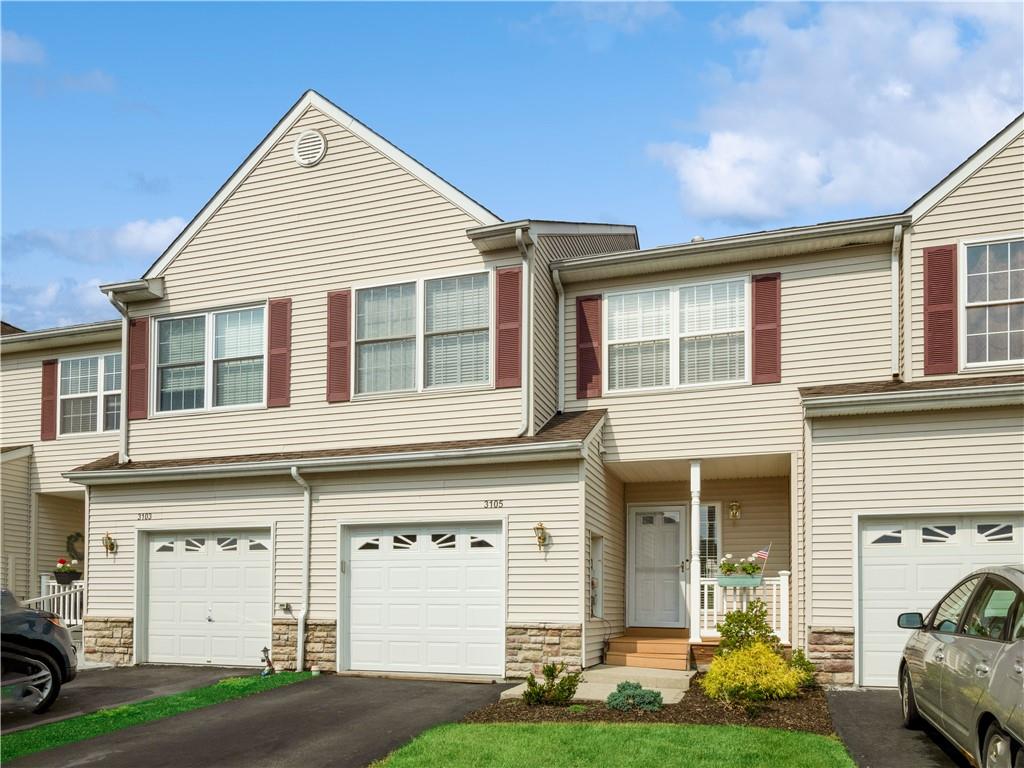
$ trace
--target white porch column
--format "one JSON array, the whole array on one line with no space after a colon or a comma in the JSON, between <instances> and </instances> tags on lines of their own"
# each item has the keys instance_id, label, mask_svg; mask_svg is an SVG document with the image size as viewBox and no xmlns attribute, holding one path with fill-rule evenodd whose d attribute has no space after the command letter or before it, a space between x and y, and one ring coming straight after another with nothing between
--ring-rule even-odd
<instances>
[{"instance_id":1,"label":"white porch column","mask_svg":"<svg viewBox=\"0 0 1024 768\"><path fill-rule=\"evenodd\" d=\"M690 642L695 643L701 642L701 578L700 547L701 495L701 460L691 460L690 465L690 546L689 585L689 606Z\"/></svg>"}]
</instances>

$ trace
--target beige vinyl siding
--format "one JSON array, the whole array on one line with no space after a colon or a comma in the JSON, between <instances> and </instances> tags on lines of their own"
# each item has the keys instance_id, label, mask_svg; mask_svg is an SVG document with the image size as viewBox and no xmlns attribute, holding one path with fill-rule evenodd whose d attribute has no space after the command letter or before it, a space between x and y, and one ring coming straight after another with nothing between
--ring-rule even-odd
<instances>
[{"instance_id":1,"label":"beige vinyl siding","mask_svg":"<svg viewBox=\"0 0 1024 768\"><path fill-rule=\"evenodd\" d=\"M274 147L164 271L166 299L132 307L132 315L155 315L222 308L280 297L292 298L291 406L161 416L131 423L129 452L136 460L270 451L285 446L293 450L508 436L518 430L521 414L520 390L483 388L358 398L348 403L326 403L326 294L333 290L369 284L402 282L422 276L476 272L488 267L520 263L519 255L482 258L464 232L479 223L425 184L312 107ZM291 154L296 135L308 128L321 129L328 141L324 161L310 169L297 166Z\"/></svg>"},{"instance_id":2,"label":"beige vinyl siding","mask_svg":"<svg viewBox=\"0 0 1024 768\"><path fill-rule=\"evenodd\" d=\"M485 520L508 518L508 621L578 622L579 610L579 475L576 461L452 469L411 470L307 477L314 490L311 550L310 619L334 619L338 597L338 527L341 522L388 523L442 519ZM89 611L92 616L132 616L134 611L136 529L176 528L198 530L229 529L233 526L274 526L274 615L286 617L276 606L287 601L296 613L301 606L303 492L289 477L141 484L130 487L96 486L91 493ZM551 531L552 545L544 553L538 550L531 530L540 521ZM100 539L107 532L118 542L117 556L105 556ZM485 500L502 500L501 509L485 509ZM138 513L152 513L152 519L139 523Z\"/></svg>"},{"instance_id":3,"label":"beige vinyl siding","mask_svg":"<svg viewBox=\"0 0 1024 768\"><path fill-rule=\"evenodd\" d=\"M0 497L0 582L21 598L26 598L30 595L29 573L30 561L29 557L31 516L30 505L30 455L14 459L2 462Z\"/></svg>"},{"instance_id":4,"label":"beige vinyl siding","mask_svg":"<svg viewBox=\"0 0 1024 768\"><path fill-rule=\"evenodd\" d=\"M732 479L703 479L701 483L702 503L719 502L722 506L721 529L722 555L731 554L736 558L748 557L754 552L771 544L771 551L764 575L776 576L780 570L790 570L790 477L764 477ZM690 497L689 482L674 483L663 482L659 483L626 483L625 488L625 504L684 504L689 511ZM741 519L732 521L728 517L728 503L737 500L741 505Z\"/></svg>"},{"instance_id":5,"label":"beige vinyl siding","mask_svg":"<svg viewBox=\"0 0 1024 768\"><path fill-rule=\"evenodd\" d=\"M911 373L913 378L924 377L923 250L935 246L957 244L961 240L990 235L1020 233L1024 230L1024 137L1022 133L913 224L911 231L912 240L910 273L911 315ZM974 368L964 374L971 375L984 375L987 370ZM1007 372L1005 368L1000 371L989 369L993 374ZM962 328L959 343L963 343Z\"/></svg>"},{"instance_id":6,"label":"beige vinyl siding","mask_svg":"<svg viewBox=\"0 0 1024 768\"><path fill-rule=\"evenodd\" d=\"M531 332L531 354L533 429L538 431L558 410L557 383L558 379L558 326L557 297L549 268L550 256L546 246L547 236L539 236L534 250L534 262L531 266L531 281L533 285L533 294Z\"/></svg>"},{"instance_id":7,"label":"beige vinyl siding","mask_svg":"<svg viewBox=\"0 0 1024 768\"><path fill-rule=\"evenodd\" d=\"M40 441L40 422L42 371L42 360L120 352L120 346L108 344L71 346L56 349L4 354L1 361L3 402L0 417L4 445L33 444L32 475L32 490L38 492L56 492L81 491L81 486L69 483L60 474L79 466L118 451L119 432L103 432L63 436L51 441Z\"/></svg>"},{"instance_id":8,"label":"beige vinyl siding","mask_svg":"<svg viewBox=\"0 0 1024 768\"><path fill-rule=\"evenodd\" d=\"M855 513L926 513L1024 510L1024 413L1015 407L920 413L813 419L813 469L810 517L813 544L811 549L812 605L808 623L821 626L853 626L853 553L856 546Z\"/></svg>"},{"instance_id":9,"label":"beige vinyl siding","mask_svg":"<svg viewBox=\"0 0 1024 768\"><path fill-rule=\"evenodd\" d=\"M595 535L603 537L603 617L591 617L591 587L587 574L583 574L585 629L585 646L584 667L600 663L605 642L609 638L622 634L626 624L625 585L626 553L626 527L623 483L608 470L601 458L601 432L596 432L588 442L588 451L585 463L585 527L587 532L585 562L589 563L591 536Z\"/></svg>"},{"instance_id":10,"label":"beige vinyl siding","mask_svg":"<svg viewBox=\"0 0 1024 768\"><path fill-rule=\"evenodd\" d=\"M67 541L68 537L75 533L85 534L84 492L80 498L70 498L48 494L40 494L37 498L37 532L38 540L37 573L32 576L37 583L41 574L52 574L58 558L72 559L68 552ZM76 567L80 571L85 572L85 560L83 556ZM80 541L76 547L84 553L85 549L84 541Z\"/></svg>"},{"instance_id":11,"label":"beige vinyl siding","mask_svg":"<svg viewBox=\"0 0 1024 768\"><path fill-rule=\"evenodd\" d=\"M507 622L512 623L544 622L561 623L580 622L580 495L578 462L551 462L445 470L441 469L375 473L315 478L314 541L311 606L315 616L334 617L337 597L337 534L339 525L444 520L485 521L507 519ZM550 534L550 544L543 550L538 549L532 528L542 522ZM500 509L486 509L486 500L500 500Z\"/></svg>"},{"instance_id":12,"label":"beige vinyl siding","mask_svg":"<svg viewBox=\"0 0 1024 768\"><path fill-rule=\"evenodd\" d=\"M609 409L606 442L608 462L669 458L689 458L800 451L802 415L797 386L888 379L891 374L890 253L884 249L864 247L809 256L735 265L729 268L702 268L652 279L572 285L566 293L566 351L565 378L567 411L596 407ZM625 394L580 400L576 399L575 303L577 296L657 285L676 285L693 280L780 271L782 275L782 382L778 384L707 386Z\"/></svg>"}]
</instances>

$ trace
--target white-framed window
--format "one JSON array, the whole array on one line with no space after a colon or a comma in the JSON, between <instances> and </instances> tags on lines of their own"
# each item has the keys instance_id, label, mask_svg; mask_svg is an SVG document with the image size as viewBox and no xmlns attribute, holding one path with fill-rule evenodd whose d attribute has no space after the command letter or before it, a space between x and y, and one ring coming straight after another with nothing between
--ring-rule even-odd
<instances>
[{"instance_id":1,"label":"white-framed window","mask_svg":"<svg viewBox=\"0 0 1024 768\"><path fill-rule=\"evenodd\" d=\"M614 392L665 387L680 387L746 382L749 378L748 352L749 276L605 294L606 392Z\"/></svg>"},{"instance_id":2,"label":"white-framed window","mask_svg":"<svg viewBox=\"0 0 1024 768\"><path fill-rule=\"evenodd\" d=\"M961 261L963 367L1005 366L1024 362L1024 236L1004 237L983 242L977 241L963 243Z\"/></svg>"},{"instance_id":3,"label":"white-framed window","mask_svg":"<svg viewBox=\"0 0 1024 768\"><path fill-rule=\"evenodd\" d=\"M266 353L265 308L261 306L213 311L201 314L157 319L155 333L155 411L162 413L262 405L265 395L265 361Z\"/></svg>"},{"instance_id":4,"label":"white-framed window","mask_svg":"<svg viewBox=\"0 0 1024 768\"><path fill-rule=\"evenodd\" d=\"M480 384L487 383L490 377L490 301L488 273L437 278L425 281L424 312L424 387Z\"/></svg>"},{"instance_id":5,"label":"white-framed window","mask_svg":"<svg viewBox=\"0 0 1024 768\"><path fill-rule=\"evenodd\" d=\"M722 556L721 543L721 505L717 503L709 503L700 505L700 540L699 544L701 567L701 576L706 577L714 577L718 575L719 569L719 562Z\"/></svg>"},{"instance_id":6,"label":"white-framed window","mask_svg":"<svg viewBox=\"0 0 1024 768\"><path fill-rule=\"evenodd\" d=\"M487 386L492 380L492 307L490 270L481 272L425 278L381 286L356 287L354 306L353 384L355 396L422 391L430 389Z\"/></svg>"},{"instance_id":7,"label":"white-framed window","mask_svg":"<svg viewBox=\"0 0 1024 768\"><path fill-rule=\"evenodd\" d=\"M58 405L59 435L68 435L109 431L116 431L120 428L121 406L121 353L61 359L59 364Z\"/></svg>"},{"instance_id":8,"label":"white-framed window","mask_svg":"<svg viewBox=\"0 0 1024 768\"><path fill-rule=\"evenodd\" d=\"M590 534L590 561L589 565L590 583L590 614L592 618L604 618L604 537L596 534Z\"/></svg>"}]
</instances>

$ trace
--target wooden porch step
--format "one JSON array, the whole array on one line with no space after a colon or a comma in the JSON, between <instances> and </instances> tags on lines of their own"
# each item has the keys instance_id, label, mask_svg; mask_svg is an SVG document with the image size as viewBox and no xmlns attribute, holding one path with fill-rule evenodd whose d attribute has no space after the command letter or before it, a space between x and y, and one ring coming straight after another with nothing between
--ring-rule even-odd
<instances>
[{"instance_id":1,"label":"wooden porch step","mask_svg":"<svg viewBox=\"0 0 1024 768\"><path fill-rule=\"evenodd\" d=\"M688 652L688 640L681 638L648 637L636 636L624 636L611 639L609 643L609 650L618 653L638 653L651 655L686 656Z\"/></svg>"},{"instance_id":2,"label":"wooden porch step","mask_svg":"<svg viewBox=\"0 0 1024 768\"><path fill-rule=\"evenodd\" d=\"M689 670L689 665L688 653L685 657L656 655L636 653L619 653L610 651L606 654L605 663L609 665L676 670Z\"/></svg>"}]
</instances>

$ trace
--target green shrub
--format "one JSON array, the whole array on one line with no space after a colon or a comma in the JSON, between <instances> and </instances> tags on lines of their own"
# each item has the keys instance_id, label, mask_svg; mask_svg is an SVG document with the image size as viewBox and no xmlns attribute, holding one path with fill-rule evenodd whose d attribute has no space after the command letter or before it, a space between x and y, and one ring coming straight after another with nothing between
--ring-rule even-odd
<instances>
[{"instance_id":1,"label":"green shrub","mask_svg":"<svg viewBox=\"0 0 1024 768\"><path fill-rule=\"evenodd\" d=\"M815 684L816 667L807 657L803 650L799 648L794 650L789 663L792 668L800 672L802 677L801 686L805 687Z\"/></svg>"},{"instance_id":2,"label":"green shrub","mask_svg":"<svg viewBox=\"0 0 1024 768\"><path fill-rule=\"evenodd\" d=\"M755 643L762 643L769 646L777 653L780 648L779 641L767 620L768 613L767 606L760 600L752 600L746 608L730 611L716 627L721 635L718 653L725 653L732 650L743 648Z\"/></svg>"},{"instance_id":3,"label":"green shrub","mask_svg":"<svg viewBox=\"0 0 1024 768\"><path fill-rule=\"evenodd\" d=\"M543 665L542 672L545 681L539 683L532 673L527 677L525 690L522 695L523 702L530 706L541 704L556 705L565 705L572 700L582 679L582 672L565 673L565 663L554 664Z\"/></svg>"},{"instance_id":4,"label":"green shrub","mask_svg":"<svg viewBox=\"0 0 1024 768\"><path fill-rule=\"evenodd\" d=\"M705 691L711 698L748 705L767 700L790 698L797 696L804 679L804 672L790 665L770 644L758 641L741 648L731 650L716 656L701 683Z\"/></svg>"},{"instance_id":5,"label":"green shrub","mask_svg":"<svg viewBox=\"0 0 1024 768\"><path fill-rule=\"evenodd\" d=\"M612 709L629 712L636 711L659 711L663 704L661 692L644 688L638 683L625 681L619 683L616 689L606 698L606 705Z\"/></svg>"}]
</instances>

